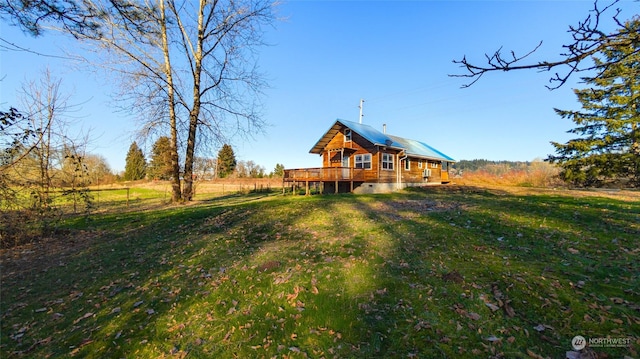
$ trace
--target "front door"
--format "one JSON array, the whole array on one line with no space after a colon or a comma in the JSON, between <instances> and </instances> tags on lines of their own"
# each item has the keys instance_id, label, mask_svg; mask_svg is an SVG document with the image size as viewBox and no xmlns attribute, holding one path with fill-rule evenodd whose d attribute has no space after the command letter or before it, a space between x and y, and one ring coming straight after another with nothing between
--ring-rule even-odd
<instances>
[{"instance_id":1,"label":"front door","mask_svg":"<svg viewBox=\"0 0 640 359\"><path fill-rule=\"evenodd\" d=\"M349 156L345 156L343 152L342 159L342 165L343 169L342 170L342 178L345 179L349 179L350 177L350 163Z\"/></svg>"}]
</instances>

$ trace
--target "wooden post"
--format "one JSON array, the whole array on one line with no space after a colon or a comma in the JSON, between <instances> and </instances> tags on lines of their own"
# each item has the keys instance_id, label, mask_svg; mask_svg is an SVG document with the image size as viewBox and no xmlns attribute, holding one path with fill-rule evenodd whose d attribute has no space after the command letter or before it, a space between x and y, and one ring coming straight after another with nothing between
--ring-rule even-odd
<instances>
[{"instance_id":1,"label":"wooden post","mask_svg":"<svg viewBox=\"0 0 640 359\"><path fill-rule=\"evenodd\" d=\"M306 181L305 182L305 195L308 196L310 195L309 182L308 180Z\"/></svg>"},{"instance_id":2,"label":"wooden post","mask_svg":"<svg viewBox=\"0 0 640 359\"><path fill-rule=\"evenodd\" d=\"M338 184L339 184L338 180L337 179L335 182L335 192L333 193L338 194L339 192Z\"/></svg>"}]
</instances>

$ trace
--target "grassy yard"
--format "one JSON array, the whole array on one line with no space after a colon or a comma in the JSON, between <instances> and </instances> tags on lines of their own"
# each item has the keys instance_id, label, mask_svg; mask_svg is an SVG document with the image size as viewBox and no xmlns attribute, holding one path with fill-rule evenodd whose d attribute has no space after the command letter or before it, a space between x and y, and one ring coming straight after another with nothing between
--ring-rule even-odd
<instances>
[{"instance_id":1,"label":"grassy yard","mask_svg":"<svg viewBox=\"0 0 640 359\"><path fill-rule=\"evenodd\" d=\"M593 346L583 351L584 357L638 357L640 352L640 198L637 192L626 196L597 193L494 189L448 186L379 195L290 196L253 194L219 196L181 207L158 204L146 209L112 211L65 220L61 237L2 252L0 357L177 358L369 358L373 357L462 358L564 358L574 336L617 339L623 347Z\"/></svg>"}]
</instances>

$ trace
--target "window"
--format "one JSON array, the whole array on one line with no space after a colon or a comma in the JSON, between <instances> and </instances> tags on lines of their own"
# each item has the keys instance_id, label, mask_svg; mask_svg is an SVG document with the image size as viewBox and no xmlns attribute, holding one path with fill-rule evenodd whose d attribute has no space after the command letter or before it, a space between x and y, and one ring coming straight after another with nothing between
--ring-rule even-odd
<instances>
[{"instance_id":1,"label":"window","mask_svg":"<svg viewBox=\"0 0 640 359\"><path fill-rule=\"evenodd\" d=\"M355 157L355 168L370 169L371 169L371 158L372 160L371 154L356 154Z\"/></svg>"},{"instance_id":2,"label":"window","mask_svg":"<svg viewBox=\"0 0 640 359\"><path fill-rule=\"evenodd\" d=\"M438 168L438 163L432 162L431 164L430 162L430 167L433 168Z\"/></svg>"},{"instance_id":3,"label":"window","mask_svg":"<svg viewBox=\"0 0 640 359\"><path fill-rule=\"evenodd\" d=\"M352 140L352 133L351 129L345 129L344 132L344 142L351 142Z\"/></svg>"},{"instance_id":4,"label":"window","mask_svg":"<svg viewBox=\"0 0 640 359\"><path fill-rule=\"evenodd\" d=\"M422 160L419 160L418 163L418 168L421 169L423 168L423 164Z\"/></svg>"},{"instance_id":5,"label":"window","mask_svg":"<svg viewBox=\"0 0 640 359\"><path fill-rule=\"evenodd\" d=\"M382 168L386 170L393 170L393 164L394 162L393 157L395 157L391 154L387 153L382 153Z\"/></svg>"},{"instance_id":6,"label":"window","mask_svg":"<svg viewBox=\"0 0 640 359\"><path fill-rule=\"evenodd\" d=\"M407 158L404 160L405 164L404 169L408 171L410 170L410 162L409 158Z\"/></svg>"}]
</instances>

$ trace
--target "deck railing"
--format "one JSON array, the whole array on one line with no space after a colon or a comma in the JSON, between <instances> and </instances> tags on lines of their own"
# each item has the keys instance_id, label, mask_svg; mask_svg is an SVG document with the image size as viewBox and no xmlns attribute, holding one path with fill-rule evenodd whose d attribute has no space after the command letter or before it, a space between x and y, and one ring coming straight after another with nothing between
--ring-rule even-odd
<instances>
[{"instance_id":1,"label":"deck railing","mask_svg":"<svg viewBox=\"0 0 640 359\"><path fill-rule=\"evenodd\" d=\"M323 167L319 168L287 169L284 170L284 182L305 181L313 182L328 181L364 181L364 170L347 167Z\"/></svg>"}]
</instances>

